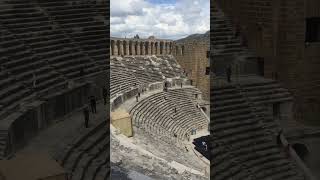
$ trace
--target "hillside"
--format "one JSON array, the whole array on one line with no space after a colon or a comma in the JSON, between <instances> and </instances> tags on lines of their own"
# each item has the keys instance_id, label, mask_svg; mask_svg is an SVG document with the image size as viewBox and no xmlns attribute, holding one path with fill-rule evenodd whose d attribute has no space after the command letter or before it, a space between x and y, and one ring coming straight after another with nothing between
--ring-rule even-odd
<instances>
[{"instance_id":1,"label":"hillside","mask_svg":"<svg viewBox=\"0 0 320 180\"><path fill-rule=\"evenodd\" d=\"M180 39L174 42L179 43L184 43L196 41L204 41L208 43L209 43L210 39L210 31L205 32L207 33L201 34L194 34L190 35L185 38Z\"/></svg>"}]
</instances>

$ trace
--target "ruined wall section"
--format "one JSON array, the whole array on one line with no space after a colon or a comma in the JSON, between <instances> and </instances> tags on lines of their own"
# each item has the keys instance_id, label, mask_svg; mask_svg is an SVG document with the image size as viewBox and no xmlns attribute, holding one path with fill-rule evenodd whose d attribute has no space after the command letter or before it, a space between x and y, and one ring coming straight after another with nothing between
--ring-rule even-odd
<instances>
[{"instance_id":1,"label":"ruined wall section","mask_svg":"<svg viewBox=\"0 0 320 180\"><path fill-rule=\"evenodd\" d=\"M275 22L274 16L277 16L278 9L272 1L274 0L217 0L217 5L222 8L226 15L232 20L231 25L232 23L235 27L238 23L241 33L248 39L248 43L249 49L253 49L257 55L264 58L265 64L265 76L271 78L273 73L276 68L275 61L276 63L276 41L277 37L275 32L277 28Z\"/></svg>"},{"instance_id":2,"label":"ruined wall section","mask_svg":"<svg viewBox=\"0 0 320 180\"><path fill-rule=\"evenodd\" d=\"M289 88L295 98L295 103L294 107L296 113L295 118L301 120L306 120L313 116L318 116L316 112L320 112L320 93L318 89L320 80L320 75L318 70L320 67L319 58L320 60L320 43L305 43L306 23L306 18L313 17L320 17L320 4L318 0L258 0L217 0L218 5L233 21L234 26L238 21L242 28L242 33L245 33L248 40L249 48L253 49L258 55L264 58L265 62L265 77L277 79L286 87ZM244 25L248 29L243 29Z\"/></svg>"},{"instance_id":3,"label":"ruined wall section","mask_svg":"<svg viewBox=\"0 0 320 180\"><path fill-rule=\"evenodd\" d=\"M173 49L173 54L178 62L184 70L187 75L188 78L193 81L193 85L197 86L201 91L203 93L203 97L205 100L209 100L210 95L209 90L210 92L210 78L209 74L206 74L206 69L211 66L210 65L208 54L207 54L209 50L209 43L201 42L189 42L191 43L175 44L175 45Z\"/></svg>"},{"instance_id":4,"label":"ruined wall section","mask_svg":"<svg viewBox=\"0 0 320 180\"><path fill-rule=\"evenodd\" d=\"M110 53L111 56L134 55L168 55L172 54L173 41L172 40L160 39L148 38L150 39L137 39L129 38L131 39L123 38L111 38L111 42Z\"/></svg>"}]
</instances>

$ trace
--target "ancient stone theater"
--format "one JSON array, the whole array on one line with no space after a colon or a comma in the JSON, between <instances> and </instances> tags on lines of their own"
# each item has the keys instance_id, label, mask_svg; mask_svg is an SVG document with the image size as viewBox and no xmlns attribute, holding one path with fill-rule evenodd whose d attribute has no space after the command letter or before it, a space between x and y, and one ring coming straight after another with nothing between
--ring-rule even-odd
<instances>
[{"instance_id":1,"label":"ancient stone theater","mask_svg":"<svg viewBox=\"0 0 320 180\"><path fill-rule=\"evenodd\" d=\"M112 37L110 50L111 58L110 64L111 74L110 94L111 112L111 161L112 173L111 178L131 177L135 173L145 178L162 179L209 179L209 156L207 142L209 118L209 102L204 98L203 93L199 87L205 88L205 85L200 85L196 79L192 79L191 70L196 74L195 63L189 66L188 62L192 62L193 53L187 51L192 50L192 43L185 43L152 37L146 38L120 38ZM207 43L205 51L199 51L204 61L208 62L207 52L209 48ZM205 75L205 67L203 75L208 78L209 74ZM181 58L190 55L189 59Z\"/></svg>"}]
</instances>

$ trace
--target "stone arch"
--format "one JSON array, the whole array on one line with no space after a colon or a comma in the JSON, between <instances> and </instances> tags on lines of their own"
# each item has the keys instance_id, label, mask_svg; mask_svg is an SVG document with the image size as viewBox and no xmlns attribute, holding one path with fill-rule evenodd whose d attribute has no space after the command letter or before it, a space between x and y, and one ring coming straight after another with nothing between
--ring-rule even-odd
<instances>
[{"instance_id":1,"label":"stone arch","mask_svg":"<svg viewBox=\"0 0 320 180\"><path fill-rule=\"evenodd\" d=\"M139 55L138 49L138 45L137 41L134 41L133 44L134 51L135 55Z\"/></svg>"},{"instance_id":2,"label":"stone arch","mask_svg":"<svg viewBox=\"0 0 320 180\"><path fill-rule=\"evenodd\" d=\"M151 50L150 48L151 54L151 55L155 54L154 51L154 42L150 42L150 46Z\"/></svg>"},{"instance_id":3,"label":"stone arch","mask_svg":"<svg viewBox=\"0 0 320 180\"><path fill-rule=\"evenodd\" d=\"M145 54L144 51L145 51L144 46L144 42L142 40L140 43L140 55L144 55Z\"/></svg>"},{"instance_id":4,"label":"stone arch","mask_svg":"<svg viewBox=\"0 0 320 180\"><path fill-rule=\"evenodd\" d=\"M120 42L118 39L116 42L117 50L116 56L117 54L117 56L122 54L120 54L121 52L120 45L121 47Z\"/></svg>"},{"instance_id":5,"label":"stone arch","mask_svg":"<svg viewBox=\"0 0 320 180\"><path fill-rule=\"evenodd\" d=\"M139 41L136 41L136 55L140 55L140 45Z\"/></svg>"},{"instance_id":6,"label":"stone arch","mask_svg":"<svg viewBox=\"0 0 320 180\"><path fill-rule=\"evenodd\" d=\"M165 49L164 53L167 54L168 54L169 48L169 42L165 42Z\"/></svg>"},{"instance_id":7,"label":"stone arch","mask_svg":"<svg viewBox=\"0 0 320 180\"><path fill-rule=\"evenodd\" d=\"M167 54L172 54L172 42L170 42L169 45L169 53Z\"/></svg>"},{"instance_id":8,"label":"stone arch","mask_svg":"<svg viewBox=\"0 0 320 180\"><path fill-rule=\"evenodd\" d=\"M181 47L181 55L184 55L185 51L185 46L183 44Z\"/></svg>"},{"instance_id":9,"label":"stone arch","mask_svg":"<svg viewBox=\"0 0 320 180\"><path fill-rule=\"evenodd\" d=\"M124 43L121 39L119 42L120 45L119 48L120 46L119 51L119 55L124 55Z\"/></svg>"},{"instance_id":10,"label":"stone arch","mask_svg":"<svg viewBox=\"0 0 320 180\"><path fill-rule=\"evenodd\" d=\"M160 44L160 50L159 54L161 54L162 56L164 49L163 51L164 47L164 42L161 41Z\"/></svg>"},{"instance_id":11,"label":"stone arch","mask_svg":"<svg viewBox=\"0 0 320 180\"><path fill-rule=\"evenodd\" d=\"M309 154L309 151L306 145L302 143L296 143L292 145L292 147L300 158L304 161L306 160Z\"/></svg>"},{"instance_id":12,"label":"stone arch","mask_svg":"<svg viewBox=\"0 0 320 180\"><path fill-rule=\"evenodd\" d=\"M159 51L159 42L155 42L155 54L158 55Z\"/></svg>"},{"instance_id":13,"label":"stone arch","mask_svg":"<svg viewBox=\"0 0 320 180\"><path fill-rule=\"evenodd\" d=\"M134 55L133 52L134 51L133 42L131 41L129 41L129 55Z\"/></svg>"},{"instance_id":14,"label":"stone arch","mask_svg":"<svg viewBox=\"0 0 320 180\"><path fill-rule=\"evenodd\" d=\"M143 44L145 44L145 55L150 55L149 52L149 42L147 41Z\"/></svg>"},{"instance_id":15,"label":"stone arch","mask_svg":"<svg viewBox=\"0 0 320 180\"><path fill-rule=\"evenodd\" d=\"M128 48L127 47L127 41L123 41L123 55L128 55L127 52Z\"/></svg>"}]
</instances>

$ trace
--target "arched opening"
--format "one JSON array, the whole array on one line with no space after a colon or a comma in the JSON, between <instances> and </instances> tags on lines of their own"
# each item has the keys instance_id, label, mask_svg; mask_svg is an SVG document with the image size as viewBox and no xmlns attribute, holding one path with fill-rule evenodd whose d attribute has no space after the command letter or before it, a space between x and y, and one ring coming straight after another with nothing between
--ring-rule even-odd
<instances>
[{"instance_id":1,"label":"arched opening","mask_svg":"<svg viewBox=\"0 0 320 180\"><path fill-rule=\"evenodd\" d=\"M125 41L123 41L123 55L128 55L127 52L127 42Z\"/></svg>"},{"instance_id":2,"label":"arched opening","mask_svg":"<svg viewBox=\"0 0 320 180\"><path fill-rule=\"evenodd\" d=\"M154 53L154 42L151 42L151 48L150 46L151 50L151 55L155 54Z\"/></svg>"},{"instance_id":3,"label":"arched opening","mask_svg":"<svg viewBox=\"0 0 320 180\"><path fill-rule=\"evenodd\" d=\"M135 53L133 54L138 55L138 43L136 42L134 42L134 49Z\"/></svg>"},{"instance_id":4,"label":"arched opening","mask_svg":"<svg viewBox=\"0 0 320 180\"><path fill-rule=\"evenodd\" d=\"M304 161L306 160L309 154L309 151L307 147L305 147L307 146L301 143L296 143L292 145L292 147L300 158Z\"/></svg>"},{"instance_id":5,"label":"arched opening","mask_svg":"<svg viewBox=\"0 0 320 180\"><path fill-rule=\"evenodd\" d=\"M185 55L184 54L185 47L183 45L181 48L181 55Z\"/></svg>"},{"instance_id":6,"label":"arched opening","mask_svg":"<svg viewBox=\"0 0 320 180\"><path fill-rule=\"evenodd\" d=\"M117 53L116 55L121 55L121 51L120 53L121 50L120 45L121 47L120 42L121 41L117 41L116 45L117 47L118 52Z\"/></svg>"},{"instance_id":7,"label":"arched opening","mask_svg":"<svg viewBox=\"0 0 320 180\"><path fill-rule=\"evenodd\" d=\"M132 48L133 44L132 41L129 41L129 55L133 55L132 51L133 49Z\"/></svg>"},{"instance_id":8,"label":"arched opening","mask_svg":"<svg viewBox=\"0 0 320 180\"><path fill-rule=\"evenodd\" d=\"M158 49L159 43L157 41L155 44L155 54L158 54Z\"/></svg>"},{"instance_id":9,"label":"arched opening","mask_svg":"<svg viewBox=\"0 0 320 180\"><path fill-rule=\"evenodd\" d=\"M149 51L148 53L149 49L149 42L145 42L145 55L149 55Z\"/></svg>"},{"instance_id":10,"label":"arched opening","mask_svg":"<svg viewBox=\"0 0 320 180\"><path fill-rule=\"evenodd\" d=\"M144 43L142 42L140 42L140 55L144 55Z\"/></svg>"},{"instance_id":11,"label":"arched opening","mask_svg":"<svg viewBox=\"0 0 320 180\"><path fill-rule=\"evenodd\" d=\"M162 56L163 52L163 47L164 45L163 44L165 43L161 42L160 43L160 53Z\"/></svg>"}]
</instances>

